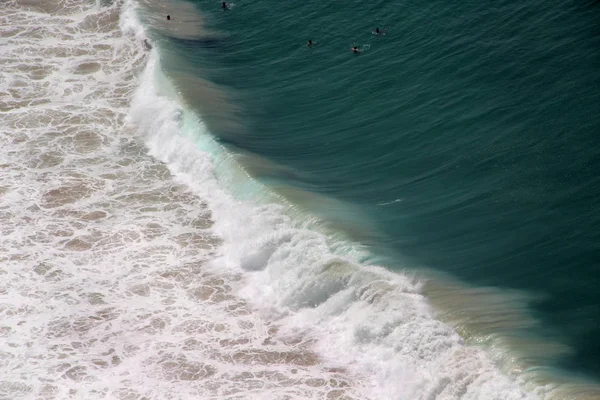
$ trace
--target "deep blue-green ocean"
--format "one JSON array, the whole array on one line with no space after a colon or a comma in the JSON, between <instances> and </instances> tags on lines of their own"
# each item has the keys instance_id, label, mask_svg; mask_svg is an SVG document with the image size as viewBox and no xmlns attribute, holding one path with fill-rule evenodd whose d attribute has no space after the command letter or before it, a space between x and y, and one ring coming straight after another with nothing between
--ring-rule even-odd
<instances>
[{"instance_id":1,"label":"deep blue-green ocean","mask_svg":"<svg viewBox=\"0 0 600 400\"><path fill-rule=\"evenodd\" d=\"M93 255L88 261L74 261L70 276L100 294L115 320L99 313L118 341L139 347L138 353L119 343L84 354L119 354L123 369L113 371L95 361L68 375L77 363L72 360L65 375L86 385L85 398L270 399L600 399L600 2L590 0L409 1L401 0L351 1L196 0L52 1L65 7L43 9L36 1L11 0L7 18L29 28L42 15L51 33L32 33L28 46L55 46L74 32L85 32L71 48L96 49L89 53L72 50L46 55L70 62L31 82L50 82L43 88L69 87L41 102L11 103L2 109L13 130L26 128L31 142L33 126L9 120L22 108L55 103L62 114L93 101L102 113L82 129L84 117L50 117L39 123L40 129L63 120L51 132L67 132L72 123L76 151L93 146L77 165L63 143L54 151L63 162L45 165L45 185L70 170L62 190L44 192L41 210L65 210L48 230L71 218L96 224L86 228L87 236L69 241L64 250ZM64 352L89 346L82 337L98 329L89 347L104 340L98 325L86 330L73 325L77 336ZM31 73L22 62L14 67L19 80ZM97 213L94 218L74 208L86 203ZM118 236L124 247L99 248ZM107 281L86 274L111 270ZM5 33L17 50L19 34ZM91 61L96 51L104 57L97 65ZM102 380L119 382L102 390ZM74 256L57 255L56 260L75 260ZM48 61L30 56L32 65ZM17 198L5 196L7 204L17 204ZM100 381L85 380L82 370ZM25 146L16 140L2 146Z\"/></svg>"}]
</instances>

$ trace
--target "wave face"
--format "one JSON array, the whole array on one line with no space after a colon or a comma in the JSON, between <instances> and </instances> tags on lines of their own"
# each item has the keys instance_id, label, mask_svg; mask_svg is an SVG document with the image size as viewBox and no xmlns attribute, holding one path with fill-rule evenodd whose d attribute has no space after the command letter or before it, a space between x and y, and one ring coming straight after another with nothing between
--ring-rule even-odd
<instances>
[{"instance_id":1,"label":"wave face","mask_svg":"<svg viewBox=\"0 0 600 400\"><path fill-rule=\"evenodd\" d=\"M598 397L598 386L584 375L569 373L558 361L570 357L574 347L564 335L542 332L555 327L531 305L542 304L544 289L514 284L536 272L517 274L522 268L491 274L477 254L488 254L495 260L505 247L515 250L506 257L517 262L522 250L506 241L501 229L484 236L469 217L483 189L439 186L440 179L451 182L446 171L457 171L447 152L457 152L448 139L433 140L434 148L408 128L426 130L424 114L398 111L409 103L424 107L415 81L413 92L377 80L374 91L364 70L391 68L373 58L393 32L391 21L386 36L374 36L368 30L360 59L348 53L333 54L324 38L310 50L288 34L334 13L323 3L313 8L257 2L253 11L233 3L230 11L184 1L13 0L0 10L0 37L7 42L0 54L0 398L61 398L184 399L185 398L255 399L592 399ZM430 123L445 127L448 114L464 115L451 107ZM498 160L470 151L473 162L493 165ZM482 219L481 225L496 222L484 208L470 216ZM515 147L504 143L492 153L507 156ZM466 152L474 139L464 136L455 142ZM588 333L588 311L582 311L579 329ZM321 35L340 33L335 23L321 29ZM368 5L374 17L386 11L384 5ZM530 237L534 224L512 232ZM382 123L407 131L391 136ZM340 13L338 23L352 21L351 14ZM479 268L456 259L461 252ZM427 6L439 16L448 8ZM415 117L399 123L394 114ZM370 98L375 111L361 108ZM429 164L426 172L408 168ZM585 371L593 371L593 353ZM404 52L409 59L417 60L416 53ZM489 138L490 145L508 137Z\"/></svg>"}]
</instances>

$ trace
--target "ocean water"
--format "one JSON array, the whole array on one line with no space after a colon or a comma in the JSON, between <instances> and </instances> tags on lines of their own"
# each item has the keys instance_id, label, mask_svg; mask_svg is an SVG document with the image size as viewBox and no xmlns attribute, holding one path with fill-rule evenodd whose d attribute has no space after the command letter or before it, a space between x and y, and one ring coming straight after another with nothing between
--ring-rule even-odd
<instances>
[{"instance_id":1,"label":"ocean water","mask_svg":"<svg viewBox=\"0 0 600 400\"><path fill-rule=\"evenodd\" d=\"M600 35L598 2L427 2L312 2L234 1L225 12L218 1L156 0L7 0L0 9L0 399L600 399L600 278L599 219ZM385 35L374 35L375 27L385 28ZM348 51L356 43L361 53Z\"/></svg>"}]
</instances>

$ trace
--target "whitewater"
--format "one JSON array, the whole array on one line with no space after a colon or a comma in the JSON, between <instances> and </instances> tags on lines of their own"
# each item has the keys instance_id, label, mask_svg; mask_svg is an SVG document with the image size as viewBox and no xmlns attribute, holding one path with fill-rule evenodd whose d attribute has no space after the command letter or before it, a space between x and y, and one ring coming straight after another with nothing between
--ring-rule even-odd
<instances>
[{"instance_id":1,"label":"whitewater","mask_svg":"<svg viewBox=\"0 0 600 400\"><path fill-rule=\"evenodd\" d=\"M0 5L0 399L428 399L516 399L561 398L556 383L527 381L510 362L499 363L485 346L467 345L451 326L441 321L423 293L422 283L410 273L398 274L368 263L369 257L359 244L353 243L258 183L212 138L198 113L185 107L161 70L158 46L152 48L135 11L140 5L133 1L111 3L74 0L11 0Z\"/></svg>"}]
</instances>

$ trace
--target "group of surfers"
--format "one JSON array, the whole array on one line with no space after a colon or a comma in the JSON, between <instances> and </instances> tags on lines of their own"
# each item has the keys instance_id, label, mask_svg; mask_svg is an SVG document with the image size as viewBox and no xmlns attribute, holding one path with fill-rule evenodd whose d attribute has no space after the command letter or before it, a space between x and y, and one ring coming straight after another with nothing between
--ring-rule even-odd
<instances>
[{"instance_id":1,"label":"group of surfers","mask_svg":"<svg viewBox=\"0 0 600 400\"><path fill-rule=\"evenodd\" d=\"M385 33L385 29L381 30L378 26L373 33L376 35L384 35ZM224 1L223 1L221 5L222 10L226 10L230 9L230 5ZM359 46L353 45L354 46L349 49L354 53L359 53L360 51L358 47ZM313 47L316 43L309 39L307 45L309 47ZM167 21L171 21L173 20L170 15L166 16Z\"/></svg>"}]
</instances>

